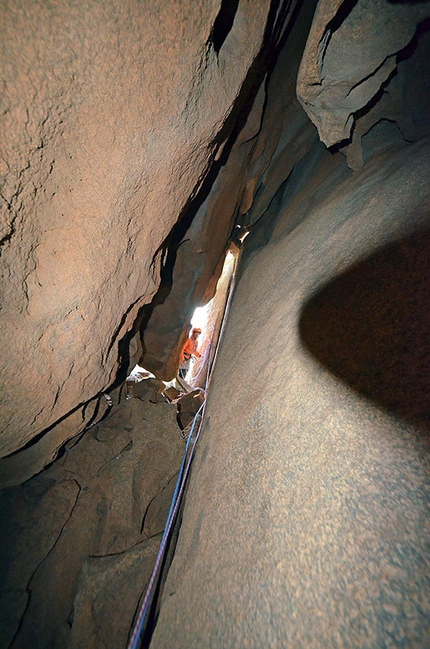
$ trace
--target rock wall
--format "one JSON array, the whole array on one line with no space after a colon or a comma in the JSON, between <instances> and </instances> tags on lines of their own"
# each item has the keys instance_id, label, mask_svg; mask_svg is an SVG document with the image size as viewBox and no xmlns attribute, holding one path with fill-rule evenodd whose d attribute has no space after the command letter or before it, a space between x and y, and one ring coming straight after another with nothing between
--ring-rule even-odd
<instances>
[{"instance_id":1,"label":"rock wall","mask_svg":"<svg viewBox=\"0 0 430 649\"><path fill-rule=\"evenodd\" d=\"M276 25L278 3L268 0L252 5L242 0L229 7L220 0L192 2L177 0L143 3L132 0L121 2L47 3L3 2L2 13L3 47L1 237L2 296L0 322L3 350L0 368L2 389L0 457L11 456L1 464L8 484L24 480L53 458L63 443L104 412L99 403L99 395L115 382L119 368L128 362L128 341L140 309L150 303L160 284L161 250L174 224L182 221L212 162L228 139L254 73L250 74ZM224 241L214 251L216 267ZM214 261L210 260L206 277L213 275ZM23 454L11 455L25 446Z\"/></svg>"},{"instance_id":2,"label":"rock wall","mask_svg":"<svg viewBox=\"0 0 430 649\"><path fill-rule=\"evenodd\" d=\"M1 473L7 485L24 481L50 461L65 441L105 414L101 393L116 383L131 354L140 357L163 378L174 374L180 342L193 308L211 295L229 236L248 232L242 255L241 275L212 384L206 422L187 497L176 554L166 583L152 647L290 647L294 649L427 646L429 610L428 533L429 290L429 18L427 4L362 0L315 4L311 2L164 2L143 4L129 0L119 8L113 3L5 4L5 141L2 236L3 299L0 317L3 346ZM84 629L89 625L88 606L103 580L90 560L74 610ZM71 594L58 619L66 622L64 646L83 646L78 626L70 637ZM13 633L27 604L28 574L15 594ZM66 519L78 490L71 480L63 494L46 492L64 503ZM139 557L139 538L130 538L131 564ZM19 627L25 642L32 636L31 621ZM118 565L107 559L107 574L114 579Z\"/></svg>"},{"instance_id":3,"label":"rock wall","mask_svg":"<svg viewBox=\"0 0 430 649\"><path fill-rule=\"evenodd\" d=\"M252 154L260 128L263 108L266 99L265 86L267 79L283 43L283 32L294 23L297 2L272 3L276 9L266 30L268 42L249 72L246 82L242 88L238 111L231 116L235 121L230 137L224 141L210 168L200 191L188 207L187 218L192 219L185 233L179 228L173 231L169 243L170 249L160 290L141 326L141 333L144 349L142 364L163 379L171 380L177 371L180 351L189 331L189 323L195 308L204 304L213 296L231 234L237 218L249 210L255 188L255 178L249 182L248 169L252 164ZM312 14L315 3L311 0L308 11Z\"/></svg>"},{"instance_id":4,"label":"rock wall","mask_svg":"<svg viewBox=\"0 0 430 649\"><path fill-rule=\"evenodd\" d=\"M213 165L210 175L215 177L206 194L202 191L193 221L183 238L176 242L175 265L169 277L169 293L162 290L142 328L145 352L142 363L163 378L171 380L176 370L181 346L187 334L189 321L195 308L211 297L211 277L219 271L219 259L225 250L225 242L235 225L247 230L261 217L273 219L276 215L281 185L319 136L326 145L341 148L351 169L358 171L375 152L404 141L414 141L430 133L430 125L425 110L429 103L428 69L421 66L428 53L428 9L424 3L413 5L373 0L362 2L320 2L315 13L315 2L309 1L294 9L284 17L284 39L278 40L271 56L277 55L276 65L263 70L262 84L250 90L250 98L255 97L245 123L223 155L222 168ZM306 112L297 109L296 90L298 98ZM306 115L317 125L318 132L313 129ZM372 137L367 136L375 128Z\"/></svg>"},{"instance_id":5,"label":"rock wall","mask_svg":"<svg viewBox=\"0 0 430 649\"><path fill-rule=\"evenodd\" d=\"M51 466L24 484L0 491L0 524L1 532L0 565L0 649L31 647L88 648L98 649L125 646L139 600L151 575L174 490L185 447L177 422L177 408L160 397L155 404L153 381L143 381L135 386L135 398L126 401L124 388L121 402L114 405L108 416L78 439L70 441L61 457Z\"/></svg>"},{"instance_id":6,"label":"rock wall","mask_svg":"<svg viewBox=\"0 0 430 649\"><path fill-rule=\"evenodd\" d=\"M411 45L418 26L429 17L428 7L423 3L416 3L412 8L408 3L398 2L391 3L378 0L361 0L357 2L335 2L324 0L318 4L311 32L301 64L298 77L297 86L299 100L316 126L321 140L329 147L351 138L360 111L368 112L373 98L382 94L392 78L398 74L398 66L404 56L408 57L411 52ZM388 91L393 113L397 103L397 120L402 131L413 130L410 117L404 110L404 96L399 100L398 92L392 92L400 86L395 82ZM416 135L422 138L422 122ZM387 117L387 101L383 106L386 112L383 117ZM382 112L373 123L382 118Z\"/></svg>"},{"instance_id":7,"label":"rock wall","mask_svg":"<svg viewBox=\"0 0 430 649\"><path fill-rule=\"evenodd\" d=\"M268 245L250 256L238 286L210 392L206 420L188 494L176 553L167 581L151 648L246 647L300 648L427 647L429 634L428 503L429 421L429 258L428 177L430 141L425 141L374 161L359 176L335 175L336 164L320 144L319 184L304 183L290 206L284 209ZM300 222L291 232L291 221Z\"/></svg>"},{"instance_id":8,"label":"rock wall","mask_svg":"<svg viewBox=\"0 0 430 649\"><path fill-rule=\"evenodd\" d=\"M423 649L428 646L430 572L428 567L429 499L429 286L430 261L428 87L405 92L428 77L428 22L422 22L424 5L412 5L372 3L372 10L409 12L402 37L387 52L385 30L380 31L367 2L334 4L324 26L319 20L327 5L319 5L303 56L303 29L291 32L268 83L262 123L247 170L253 189L250 208L236 223L251 231L244 244L241 273L211 387L204 427L188 493L176 553L166 584L151 649L214 647L332 648L411 647ZM336 75L322 74L313 87L319 134L340 145L328 151L307 118L291 90L299 77L299 91L321 64L320 47L347 71L336 86ZM356 69L367 63L376 51L398 68L376 82L375 67L368 67L362 85L374 84L372 100L364 91L359 102L336 110L335 97L355 97ZM335 124L326 124L325 97ZM406 123L414 126L414 133L403 130Z\"/></svg>"}]
</instances>

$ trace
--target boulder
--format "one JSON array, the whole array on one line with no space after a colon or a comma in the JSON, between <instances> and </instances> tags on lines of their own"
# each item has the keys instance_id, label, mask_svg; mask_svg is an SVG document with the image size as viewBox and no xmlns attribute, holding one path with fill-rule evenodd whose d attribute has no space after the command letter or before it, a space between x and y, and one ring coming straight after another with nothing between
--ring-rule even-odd
<instances>
[{"instance_id":1,"label":"boulder","mask_svg":"<svg viewBox=\"0 0 430 649\"><path fill-rule=\"evenodd\" d=\"M212 380L205 421L193 465L176 552L165 585L151 649L217 647L316 649L327 647L354 649L362 646L427 647L429 599L424 584L430 580L427 558L428 518L429 399L428 308L429 297L428 210L430 145L429 138L373 158L353 177L342 155L320 154L318 175L313 151L290 181L292 199L287 193L268 245L253 249L251 235L246 239L242 271ZM312 165L315 175L309 177L306 165Z\"/></svg>"},{"instance_id":2,"label":"boulder","mask_svg":"<svg viewBox=\"0 0 430 649\"><path fill-rule=\"evenodd\" d=\"M1 394L0 457L8 456L32 442L32 457L15 455L8 472L19 476L8 485L27 479L52 460L62 443L81 431L87 404L111 386L128 359L128 346L138 314L159 289L162 261L172 227L193 221L189 207L222 145L227 141L242 108L249 72L270 35L274 18L271 0L252 5L242 0L229 9L222 0L138 3L134 1L74 4L61 0L54 4L32 5L19 1L4 6L2 120L4 152L0 169L2 179L0 233L3 288L0 328L4 353L0 365ZM218 262L221 243L213 254Z\"/></svg>"},{"instance_id":3,"label":"boulder","mask_svg":"<svg viewBox=\"0 0 430 649\"><path fill-rule=\"evenodd\" d=\"M398 62L413 39L419 25L430 16L426 4L392 3L382 0L360 0L348 6L345 2L322 0L318 5L301 64L297 82L297 95L304 109L317 128L321 140L329 147L349 139L356 119L356 115L380 98L387 83L396 73Z\"/></svg>"},{"instance_id":4,"label":"boulder","mask_svg":"<svg viewBox=\"0 0 430 649\"><path fill-rule=\"evenodd\" d=\"M165 384L160 380L153 378L134 383L130 386L129 390L129 394L132 394L133 397L138 398L144 401L148 400L156 404L160 400L162 400L161 394L165 389Z\"/></svg>"},{"instance_id":5,"label":"boulder","mask_svg":"<svg viewBox=\"0 0 430 649\"><path fill-rule=\"evenodd\" d=\"M176 403L178 411L178 418L181 428L184 429L190 424L201 407L205 399L204 391L200 389L196 389L179 398Z\"/></svg>"}]
</instances>

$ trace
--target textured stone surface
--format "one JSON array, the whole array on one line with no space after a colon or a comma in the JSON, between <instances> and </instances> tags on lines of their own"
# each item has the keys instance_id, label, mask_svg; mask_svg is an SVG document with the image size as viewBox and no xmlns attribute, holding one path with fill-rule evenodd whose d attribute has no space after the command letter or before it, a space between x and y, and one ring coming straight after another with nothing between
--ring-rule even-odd
<instances>
[{"instance_id":1,"label":"textured stone surface","mask_svg":"<svg viewBox=\"0 0 430 649\"><path fill-rule=\"evenodd\" d=\"M198 201L192 206L196 211L193 222L181 240L176 242L178 246L174 268L168 282L171 288L167 296L162 293L148 323L145 327L143 340L145 352L142 364L165 380L171 380L177 372L180 350L188 335L190 322L195 308L207 302L214 294L217 280L221 272L228 241L236 219L248 211L258 189L257 179L261 180L271 160L272 149L269 145L263 155L264 144L257 139L265 106L267 78L265 72L280 51L276 41L271 51L266 52L267 61L263 60L250 71L242 111L236 115L237 122L233 133L235 137L228 141L220 155L221 161L212 166ZM272 13L273 38L290 25L291 11L297 4L280 2L278 14ZM278 111L270 143L275 149L283 118ZM311 0L306 10L311 18L315 3ZM311 128L309 122L303 112L303 120ZM301 41L306 37L306 23ZM294 77L290 76L292 83L290 87L294 87ZM258 141L260 148L255 146Z\"/></svg>"},{"instance_id":2,"label":"textured stone surface","mask_svg":"<svg viewBox=\"0 0 430 649\"><path fill-rule=\"evenodd\" d=\"M318 129L320 138L328 147L349 138L354 125L355 115L375 98L385 83L396 71L398 53L405 49L411 41L419 24L430 16L428 6L424 3L387 2L383 0L359 0L355 2L335 2L324 0L319 3L303 57L297 82L298 97L307 113Z\"/></svg>"},{"instance_id":3,"label":"textured stone surface","mask_svg":"<svg viewBox=\"0 0 430 649\"><path fill-rule=\"evenodd\" d=\"M151 301L159 283L159 257L152 267L153 257L201 184L204 174L232 124L219 135L238 98L249 69L262 46L271 0L252 5L241 0L231 17L221 0L140 3L128 0L120 6L114 2L35 4L8 2L3 6L4 52L2 192L2 258L3 293L0 320L2 344L7 353L2 358L1 456L11 454L112 384L118 368L118 343L132 328L139 308ZM63 440L77 433L76 421L65 419L61 433Z\"/></svg>"},{"instance_id":4,"label":"textured stone surface","mask_svg":"<svg viewBox=\"0 0 430 649\"><path fill-rule=\"evenodd\" d=\"M132 389L131 394L136 398L138 398L144 401L148 400L152 402L156 402L160 399L162 399L161 394L165 388L165 384L161 381L154 378L145 380L132 384Z\"/></svg>"},{"instance_id":5,"label":"textured stone surface","mask_svg":"<svg viewBox=\"0 0 430 649\"><path fill-rule=\"evenodd\" d=\"M45 465L56 458L59 450L71 435L75 436L84 430L90 423L97 409L98 404L101 400L97 399L76 410L64 420L59 423L45 433L40 441L30 445L19 453L0 459L0 487L14 486L22 483L43 469ZM106 401L103 398L102 412Z\"/></svg>"},{"instance_id":6,"label":"textured stone surface","mask_svg":"<svg viewBox=\"0 0 430 649\"><path fill-rule=\"evenodd\" d=\"M373 156L376 150L384 150L403 140L414 141L430 133L430 120L426 109L430 104L430 66L425 67L422 62L430 60L430 36L428 21L421 25L410 45L398 58L396 72L392 79L386 84L379 100L365 110L361 116L357 115L350 143L345 149L349 167L355 170L361 169L366 160Z\"/></svg>"},{"instance_id":7,"label":"textured stone surface","mask_svg":"<svg viewBox=\"0 0 430 649\"><path fill-rule=\"evenodd\" d=\"M428 361L428 216L429 141L413 146L405 144L428 134L428 96L425 81L428 77L428 36L425 29L397 61L397 74L367 110L355 115L356 136L346 153L349 166L361 172L353 176L340 154L333 155L322 146L292 94L308 16L297 33L292 32L266 85L261 124L247 158L244 204L248 210L238 215L237 224L252 231L246 241L240 280L210 393L206 424L194 467L175 558L167 582L151 647L269 647L313 648L427 647L429 634L428 503L428 392L430 372ZM344 39L340 72L369 61L366 40L357 34L358 56L342 30L343 17L332 25ZM380 37L374 33L371 53L384 52L384 29ZM407 18L400 48L413 37ZM333 101L333 117L339 117L344 106ZM410 12L410 6L394 4L388 10ZM375 29L368 12L366 29Z\"/></svg>"},{"instance_id":8,"label":"textured stone surface","mask_svg":"<svg viewBox=\"0 0 430 649\"><path fill-rule=\"evenodd\" d=\"M150 574L166 519L185 445L176 422L176 406L133 399L114 407L108 417L83 435L77 443L69 445L64 455L50 467L23 485L0 492L1 547L0 566L0 595L3 619L0 647L21 649L31 646L51 648L79 647L124 646L137 604Z\"/></svg>"},{"instance_id":9,"label":"textured stone surface","mask_svg":"<svg viewBox=\"0 0 430 649\"><path fill-rule=\"evenodd\" d=\"M72 479L57 483L53 480L36 478L32 485L28 484L15 490L5 490L0 493L1 524L0 581L0 592L2 619L0 626L0 646L5 649L12 643L28 605L30 594L28 585L39 566L52 550L56 543L75 506L80 490L78 483Z\"/></svg>"},{"instance_id":10,"label":"textured stone surface","mask_svg":"<svg viewBox=\"0 0 430 649\"><path fill-rule=\"evenodd\" d=\"M7 648L89 646L123 645L163 523L183 447L176 425L176 407L156 401L148 383L137 388L137 398L127 401L120 385L112 391L114 407L101 422L109 407L103 395L128 357L139 360L142 349L136 326L143 325L146 359L161 377L175 373L181 340L194 307L212 294L224 250L233 224L235 240L248 231L237 291L212 386L207 422L193 469L176 556L167 583L152 647L267 647L296 649L427 648L429 633L428 507L429 393L428 317L429 149L429 59L428 2L320 2L309 36L315 3L190 1L143 3L128 0L119 7L112 2L5 4L5 158L1 158L3 216L1 223L3 292L0 322L3 346L1 474L7 485L27 479L62 449L60 459L41 475L1 496L5 577L0 582L3 642ZM122 612L113 595L131 584ZM329 145L348 137L338 152L328 151L317 136ZM28 523L33 547L23 532ZM100 424L78 436L90 422Z\"/></svg>"},{"instance_id":11,"label":"textured stone surface","mask_svg":"<svg viewBox=\"0 0 430 649\"><path fill-rule=\"evenodd\" d=\"M246 142L254 137L258 129L258 124L251 123L251 127L244 129L232 150L225 166L220 171L209 195L198 210L193 222L178 250L172 278L172 288L168 297L154 311L144 332L144 344L146 352L142 361L144 365L166 380L171 380L177 372L180 351L189 333L189 323L195 308L203 304L213 297L218 279L221 273L227 246L227 241L231 233L238 204L240 205L244 189L243 185L247 156L252 145ZM257 103L255 110L261 110ZM253 122L253 114L249 120Z\"/></svg>"},{"instance_id":12,"label":"textured stone surface","mask_svg":"<svg viewBox=\"0 0 430 649\"><path fill-rule=\"evenodd\" d=\"M87 647L105 649L124 647L127 641L138 601L147 584L156 558L161 537L155 536L137 545L127 552L104 557L91 557L86 560L80 578L75 605L74 617L70 640L68 645L69 649L80 649ZM120 600L121 615L117 614Z\"/></svg>"},{"instance_id":13,"label":"textured stone surface","mask_svg":"<svg viewBox=\"0 0 430 649\"><path fill-rule=\"evenodd\" d=\"M262 217L267 223L275 223L284 194L292 190L285 188L286 180L317 140L317 133L295 101L296 77L302 51L312 19L314 5L309 1L302 9L299 18L299 28L288 34L288 39L270 76L261 87L244 129L217 179L178 252L177 262L173 274L173 287L167 300L155 309L145 333L146 354L145 359L154 370L164 373L167 379L175 372L181 343L188 329L182 327L183 320L191 316L197 297L195 289L202 267L202 252L207 244L208 236L197 244L202 211L216 216L218 226L229 212L236 212L236 223L245 231ZM362 168L364 161L377 153L404 141L418 139L427 133L430 125L424 107L429 105L427 77L430 71L423 66L423 61L428 60L428 35L423 22L419 40L415 38L398 59L397 72L382 97L363 115L356 115L353 143L346 150L349 166L354 169ZM337 8L332 2L329 7L320 7L315 22L325 26L335 16ZM346 68L356 65L356 57L342 50L342 60ZM384 45L378 35L373 46L374 55L379 47L383 51ZM398 36L407 40L409 34L406 21L403 32L399 27ZM366 41L364 37L358 40L357 48L366 51ZM408 14L408 20L417 20L417 14L413 12ZM342 10L339 25L344 20L346 11ZM313 175L312 166L307 164L308 174ZM426 14L422 6L417 13ZM369 30L374 23L369 19Z\"/></svg>"},{"instance_id":14,"label":"textured stone surface","mask_svg":"<svg viewBox=\"0 0 430 649\"><path fill-rule=\"evenodd\" d=\"M421 232L430 226L428 214L430 146L428 140L368 163L361 173L351 177L346 168L342 180L337 169L341 157L320 156L318 175L314 156L307 157L317 183L297 181L295 198L283 208L268 245L248 255L237 289L211 388L205 424L188 493L176 554L166 584L160 615L150 648L237 647L316 648L427 647L429 634L428 481L429 429L420 409L428 403L429 367L426 300L429 257ZM395 399L404 387L409 410L387 403L387 389ZM403 265L394 274L389 262L393 243ZM329 351L336 348L349 373L339 371ZM385 328L397 311L403 314L395 328ZM420 361L405 375L401 368L420 357ZM362 321L363 331L355 348L353 341ZM344 309L339 298L338 281L343 288ZM362 377L365 387L358 386L354 371ZM378 350L386 363L376 365ZM297 219L298 225L291 231L289 219ZM397 359L392 366L387 360L387 353Z\"/></svg>"},{"instance_id":15,"label":"textured stone surface","mask_svg":"<svg viewBox=\"0 0 430 649\"><path fill-rule=\"evenodd\" d=\"M164 528L167 517L166 512L169 511L176 485L177 481L178 475L175 475L164 488L164 489L155 496L148 506L143 519L142 526L143 535L146 539L152 537L164 531Z\"/></svg>"}]
</instances>

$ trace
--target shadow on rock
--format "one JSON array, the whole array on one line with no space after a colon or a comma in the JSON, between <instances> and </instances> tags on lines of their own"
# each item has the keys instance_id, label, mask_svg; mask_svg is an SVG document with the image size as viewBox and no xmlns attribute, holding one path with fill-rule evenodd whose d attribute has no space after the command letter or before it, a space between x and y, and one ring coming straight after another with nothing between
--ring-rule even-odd
<instances>
[{"instance_id":1,"label":"shadow on rock","mask_svg":"<svg viewBox=\"0 0 430 649\"><path fill-rule=\"evenodd\" d=\"M430 229L421 231L379 250L329 283L306 304L300 319L300 331L302 339L309 350L332 373L359 392L391 412L426 431L430 430Z\"/></svg>"}]
</instances>

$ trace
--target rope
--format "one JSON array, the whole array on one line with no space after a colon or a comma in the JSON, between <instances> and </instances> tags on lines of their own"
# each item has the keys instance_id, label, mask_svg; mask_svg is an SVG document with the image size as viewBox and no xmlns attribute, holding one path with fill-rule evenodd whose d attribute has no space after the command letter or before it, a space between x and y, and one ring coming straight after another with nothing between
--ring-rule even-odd
<instances>
[{"instance_id":1,"label":"rope","mask_svg":"<svg viewBox=\"0 0 430 649\"><path fill-rule=\"evenodd\" d=\"M127 649L137 649L144 623L146 622L147 617L152 601L152 597L158 578L160 569L171 530L173 526L185 486L191 463L202 426L205 405L207 401L204 401L195 416L189 437L188 438L182 464L179 473L167 520L166 525L160 545L153 571L132 633ZM193 429L200 416L200 423L190 453L188 453L193 434Z\"/></svg>"},{"instance_id":2,"label":"rope","mask_svg":"<svg viewBox=\"0 0 430 649\"><path fill-rule=\"evenodd\" d=\"M149 583L142 603L128 644L126 649L137 649L140 642L142 631L147 620L152 602L154 592L158 582L160 570L164 557L167 545L176 517L179 508L195 450L202 428L206 406L206 397L218 352L231 304L236 281L236 273L240 252L239 252L230 281L227 300L212 362L209 361L205 389L205 400L195 415L189 436L187 440L185 452L179 473L165 528ZM200 420L192 446L191 442L198 419Z\"/></svg>"}]
</instances>

